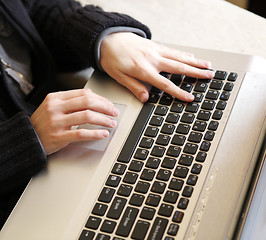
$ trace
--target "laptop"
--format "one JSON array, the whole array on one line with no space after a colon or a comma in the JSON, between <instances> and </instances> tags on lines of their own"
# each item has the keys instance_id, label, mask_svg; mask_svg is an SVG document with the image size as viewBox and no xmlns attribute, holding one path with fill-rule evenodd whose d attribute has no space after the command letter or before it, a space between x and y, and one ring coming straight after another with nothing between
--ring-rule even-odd
<instances>
[{"instance_id":1,"label":"laptop","mask_svg":"<svg viewBox=\"0 0 266 240\"><path fill-rule=\"evenodd\" d=\"M142 104L125 88L103 73L95 71L85 86L113 101L120 110L118 125L111 133L109 139L96 142L72 144L49 157L47 169L32 179L11 215L0 233L0 239L9 240L19 239L36 240L139 239L178 239L260 239L252 237L262 222L263 217L258 213L258 209L265 209L266 203L261 202L265 183L263 179L265 153L266 109L266 89L265 60L258 57L210 50L176 46L170 46L193 53L198 58L210 60L216 74L213 80L200 80L162 72L165 77L170 79L182 88L193 93L196 101L189 104L179 101L151 86L149 103ZM95 126L84 125L79 127L91 129Z\"/></svg>"}]
</instances>

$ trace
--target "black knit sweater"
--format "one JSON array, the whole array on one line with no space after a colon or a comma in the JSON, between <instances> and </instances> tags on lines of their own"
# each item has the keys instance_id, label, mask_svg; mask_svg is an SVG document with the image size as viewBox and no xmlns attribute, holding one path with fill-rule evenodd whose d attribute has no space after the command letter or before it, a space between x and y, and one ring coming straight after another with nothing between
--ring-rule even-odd
<instances>
[{"instance_id":1,"label":"black knit sweater","mask_svg":"<svg viewBox=\"0 0 266 240\"><path fill-rule=\"evenodd\" d=\"M146 32L149 39L151 35L148 28L137 21L126 15L115 13L110 13L104 12L101 8L90 5L83 7L79 3L72 0L0 0L0 12L9 22L13 27L22 37L30 48L32 59L33 84L35 88L25 101L19 98L7 81L5 72L3 66L0 64L0 228L22 189L32 176L45 167L46 163L46 155L40 143L37 135L30 121L29 117L44 98L47 93L54 90L56 73L66 71L75 71L90 66L96 67L94 56L94 45L97 38L104 30L110 27L123 26L138 28Z\"/></svg>"}]
</instances>

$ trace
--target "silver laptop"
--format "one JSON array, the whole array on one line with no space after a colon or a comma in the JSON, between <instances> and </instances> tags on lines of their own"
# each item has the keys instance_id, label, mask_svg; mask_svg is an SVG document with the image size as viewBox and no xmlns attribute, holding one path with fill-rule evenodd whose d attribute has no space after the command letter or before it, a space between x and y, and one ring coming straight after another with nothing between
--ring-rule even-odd
<instances>
[{"instance_id":1,"label":"silver laptop","mask_svg":"<svg viewBox=\"0 0 266 240\"><path fill-rule=\"evenodd\" d=\"M151 86L149 102L143 105L126 89L104 74L96 71L85 86L90 88L114 102L121 111L117 128L111 132L109 139L96 142L71 144L59 152L49 157L47 169L32 179L1 232L0 239L7 240L22 239L31 240L146 239L198 239L253 239L251 233L254 229L254 218L258 220L252 209L257 210L253 195L259 203L263 192L258 195L256 191L263 166L265 143L266 89L265 60L251 56L192 48L178 47L178 49L192 52L199 58L210 60L216 74L213 80L200 80L167 73L161 73L184 89L195 94L195 101L191 104L179 101ZM84 125L78 127L91 128L95 126Z\"/></svg>"}]
</instances>

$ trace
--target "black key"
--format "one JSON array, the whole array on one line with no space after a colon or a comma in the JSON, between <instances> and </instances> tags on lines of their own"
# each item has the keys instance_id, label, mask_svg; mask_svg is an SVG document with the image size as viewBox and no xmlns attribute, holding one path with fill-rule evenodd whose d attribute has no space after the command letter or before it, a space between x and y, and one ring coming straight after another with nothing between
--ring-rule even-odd
<instances>
[{"instance_id":1,"label":"black key","mask_svg":"<svg viewBox=\"0 0 266 240\"><path fill-rule=\"evenodd\" d=\"M152 228L148 237L148 240L158 240L162 239L163 236L168 223L168 220L163 218L157 217L154 222Z\"/></svg>"},{"instance_id":2,"label":"black key","mask_svg":"<svg viewBox=\"0 0 266 240\"><path fill-rule=\"evenodd\" d=\"M173 145L170 145L168 149L166 154L169 156L176 157L178 157L181 151L181 148Z\"/></svg>"},{"instance_id":3,"label":"black key","mask_svg":"<svg viewBox=\"0 0 266 240\"><path fill-rule=\"evenodd\" d=\"M165 157L163 161L161 166L165 168L172 169L174 168L176 161L176 159L175 158Z\"/></svg>"},{"instance_id":4,"label":"black key","mask_svg":"<svg viewBox=\"0 0 266 240\"><path fill-rule=\"evenodd\" d=\"M205 133L204 140L212 141L215 135L216 134L212 131L208 131Z\"/></svg>"},{"instance_id":5,"label":"black key","mask_svg":"<svg viewBox=\"0 0 266 240\"><path fill-rule=\"evenodd\" d=\"M151 194L149 194L146 201L146 205L154 206L154 207L158 206L159 203L161 198L159 195Z\"/></svg>"},{"instance_id":6,"label":"black key","mask_svg":"<svg viewBox=\"0 0 266 240\"><path fill-rule=\"evenodd\" d=\"M98 199L98 200L102 202L109 203L111 200L114 194L115 190L111 188L107 187L104 187Z\"/></svg>"},{"instance_id":7,"label":"black key","mask_svg":"<svg viewBox=\"0 0 266 240\"><path fill-rule=\"evenodd\" d=\"M99 203L96 203L92 211L92 213L99 216L103 216L105 213L107 209L107 205Z\"/></svg>"},{"instance_id":8,"label":"black key","mask_svg":"<svg viewBox=\"0 0 266 240\"><path fill-rule=\"evenodd\" d=\"M164 197L163 201L170 203L174 203L172 204L176 203L179 195L177 192L171 191L167 191Z\"/></svg>"},{"instance_id":9,"label":"black key","mask_svg":"<svg viewBox=\"0 0 266 240\"><path fill-rule=\"evenodd\" d=\"M217 79L221 80L225 80L227 75L227 72L219 70L218 69L215 73L215 74L214 78Z\"/></svg>"},{"instance_id":10,"label":"black key","mask_svg":"<svg viewBox=\"0 0 266 240\"><path fill-rule=\"evenodd\" d=\"M133 160L132 160L129 167L129 170L137 172L140 172L144 164L144 163L139 161Z\"/></svg>"},{"instance_id":11,"label":"black key","mask_svg":"<svg viewBox=\"0 0 266 240\"><path fill-rule=\"evenodd\" d=\"M183 151L186 153L191 154L195 154L198 148L198 145L190 143L187 143L184 148Z\"/></svg>"},{"instance_id":12,"label":"black key","mask_svg":"<svg viewBox=\"0 0 266 240\"><path fill-rule=\"evenodd\" d=\"M149 96L148 102L151 103L157 103L157 101L158 101L160 96L159 95L158 93L150 93Z\"/></svg>"},{"instance_id":13,"label":"black key","mask_svg":"<svg viewBox=\"0 0 266 240\"><path fill-rule=\"evenodd\" d=\"M160 134L157 139L156 141L156 145L157 144L165 146L168 145L168 144L170 140L170 136L166 135L164 135Z\"/></svg>"},{"instance_id":14,"label":"black key","mask_svg":"<svg viewBox=\"0 0 266 240\"><path fill-rule=\"evenodd\" d=\"M179 124L176 130L177 133L184 134L188 134L189 130L190 130L190 126L186 124Z\"/></svg>"},{"instance_id":15,"label":"black key","mask_svg":"<svg viewBox=\"0 0 266 240\"><path fill-rule=\"evenodd\" d=\"M110 236L103 234L99 233L96 238L95 240L109 240L110 238Z\"/></svg>"},{"instance_id":16,"label":"black key","mask_svg":"<svg viewBox=\"0 0 266 240\"><path fill-rule=\"evenodd\" d=\"M169 79L170 75L170 73L164 72L160 72L160 76L161 75L166 78Z\"/></svg>"},{"instance_id":17,"label":"black key","mask_svg":"<svg viewBox=\"0 0 266 240\"><path fill-rule=\"evenodd\" d=\"M136 192L145 193L147 193L150 186L150 183L141 181L139 181L136 186L135 189Z\"/></svg>"},{"instance_id":18,"label":"black key","mask_svg":"<svg viewBox=\"0 0 266 240\"><path fill-rule=\"evenodd\" d=\"M192 129L196 131L204 132L207 126L207 123L205 122L199 121L195 121L195 122Z\"/></svg>"},{"instance_id":19,"label":"black key","mask_svg":"<svg viewBox=\"0 0 266 240\"><path fill-rule=\"evenodd\" d=\"M184 82L191 83L195 83L197 79L192 77L186 76L185 75Z\"/></svg>"},{"instance_id":20,"label":"black key","mask_svg":"<svg viewBox=\"0 0 266 240\"><path fill-rule=\"evenodd\" d=\"M165 106L159 106L161 105L157 106L155 112L153 112L157 115L165 116L167 113L169 108Z\"/></svg>"},{"instance_id":21,"label":"black key","mask_svg":"<svg viewBox=\"0 0 266 240\"><path fill-rule=\"evenodd\" d=\"M126 172L125 176L123 180L123 182L133 184L135 183L138 177L138 174L136 173L130 172Z\"/></svg>"},{"instance_id":22,"label":"black key","mask_svg":"<svg viewBox=\"0 0 266 240\"><path fill-rule=\"evenodd\" d=\"M203 141L200 147L200 150L203 151L208 151L210 149L211 143L207 141Z\"/></svg>"},{"instance_id":23,"label":"black key","mask_svg":"<svg viewBox=\"0 0 266 240\"><path fill-rule=\"evenodd\" d=\"M159 116L153 116L150 121L149 124L153 126L161 126L161 125L163 121L163 117Z\"/></svg>"},{"instance_id":24,"label":"black key","mask_svg":"<svg viewBox=\"0 0 266 240\"><path fill-rule=\"evenodd\" d=\"M116 225L116 222L109 220L104 220L103 224L102 225L100 230L103 231L101 232L111 233L113 232Z\"/></svg>"},{"instance_id":25,"label":"black key","mask_svg":"<svg viewBox=\"0 0 266 240\"><path fill-rule=\"evenodd\" d=\"M114 199L110 208L107 214L107 217L113 219L118 219L120 216L123 210L127 200L123 198L118 197L114 197L116 198Z\"/></svg>"},{"instance_id":26,"label":"black key","mask_svg":"<svg viewBox=\"0 0 266 240\"><path fill-rule=\"evenodd\" d=\"M184 183L184 181L176 178L172 178L168 187L173 190L180 191Z\"/></svg>"},{"instance_id":27,"label":"black key","mask_svg":"<svg viewBox=\"0 0 266 240\"><path fill-rule=\"evenodd\" d=\"M209 90L206 95L206 98L213 100L217 100L219 96L219 92L215 90Z\"/></svg>"},{"instance_id":28,"label":"black key","mask_svg":"<svg viewBox=\"0 0 266 240\"><path fill-rule=\"evenodd\" d=\"M201 108L207 110L213 110L215 105L215 102L211 100L204 100L203 104L202 104Z\"/></svg>"},{"instance_id":29,"label":"black key","mask_svg":"<svg viewBox=\"0 0 266 240\"><path fill-rule=\"evenodd\" d=\"M184 135L180 135L176 134L176 136L175 134L171 142L171 143L175 145L180 145L181 146L185 143L186 137Z\"/></svg>"},{"instance_id":30,"label":"black key","mask_svg":"<svg viewBox=\"0 0 266 240\"><path fill-rule=\"evenodd\" d=\"M194 190L194 188L190 186L185 186L185 187L182 193L182 196L190 198L188 197L191 197Z\"/></svg>"},{"instance_id":31,"label":"black key","mask_svg":"<svg viewBox=\"0 0 266 240\"><path fill-rule=\"evenodd\" d=\"M178 163L181 165L188 166L190 166L192 164L194 157L190 155L184 154L182 154L180 158Z\"/></svg>"},{"instance_id":32,"label":"black key","mask_svg":"<svg viewBox=\"0 0 266 240\"><path fill-rule=\"evenodd\" d=\"M106 184L107 186L116 187L118 186L121 179L121 177L114 175L109 175L108 180L107 178Z\"/></svg>"},{"instance_id":33,"label":"black key","mask_svg":"<svg viewBox=\"0 0 266 240\"><path fill-rule=\"evenodd\" d=\"M228 104L224 101L219 101L216 107L216 109L223 110L226 108L226 104Z\"/></svg>"},{"instance_id":34,"label":"black key","mask_svg":"<svg viewBox=\"0 0 266 240\"><path fill-rule=\"evenodd\" d=\"M147 207L143 207L142 211L140 215L141 218L149 220L153 220L152 219L156 211L155 209Z\"/></svg>"},{"instance_id":35,"label":"black key","mask_svg":"<svg viewBox=\"0 0 266 240\"><path fill-rule=\"evenodd\" d=\"M143 137L141 141L139 146L142 148L151 148L153 144L154 140L150 138L144 137Z\"/></svg>"},{"instance_id":36,"label":"black key","mask_svg":"<svg viewBox=\"0 0 266 240\"><path fill-rule=\"evenodd\" d=\"M139 210L136 208L131 207L127 207L125 211L118 227L116 233L117 235L125 237L129 237L128 236L137 216Z\"/></svg>"},{"instance_id":37,"label":"black key","mask_svg":"<svg viewBox=\"0 0 266 240\"><path fill-rule=\"evenodd\" d=\"M188 92L191 92L193 88L193 84L182 82L184 83L182 83L180 88Z\"/></svg>"},{"instance_id":38,"label":"black key","mask_svg":"<svg viewBox=\"0 0 266 240\"><path fill-rule=\"evenodd\" d=\"M157 169L159 165L161 160L159 158L149 157L149 158L145 166L150 168Z\"/></svg>"},{"instance_id":39,"label":"black key","mask_svg":"<svg viewBox=\"0 0 266 240\"><path fill-rule=\"evenodd\" d=\"M87 230L83 230L78 240L93 240L94 234L95 236L95 232L94 232Z\"/></svg>"},{"instance_id":40,"label":"black key","mask_svg":"<svg viewBox=\"0 0 266 240\"><path fill-rule=\"evenodd\" d=\"M191 173L195 174L199 174L201 172L202 166L203 165L199 164L195 163L196 164L193 164L191 171Z\"/></svg>"},{"instance_id":41,"label":"black key","mask_svg":"<svg viewBox=\"0 0 266 240\"><path fill-rule=\"evenodd\" d=\"M151 181L153 178L155 174L155 171L153 170L147 169L145 168L142 172L141 176L139 177L143 180Z\"/></svg>"},{"instance_id":42,"label":"black key","mask_svg":"<svg viewBox=\"0 0 266 240\"><path fill-rule=\"evenodd\" d=\"M170 111L173 112L178 113L182 113L183 110L185 105L182 103L174 102L176 103L173 103L171 108Z\"/></svg>"},{"instance_id":43,"label":"black key","mask_svg":"<svg viewBox=\"0 0 266 240\"><path fill-rule=\"evenodd\" d=\"M137 206L141 206L145 198L143 195L137 194L133 194L131 197L131 198L129 202L131 205Z\"/></svg>"},{"instance_id":44,"label":"black key","mask_svg":"<svg viewBox=\"0 0 266 240\"><path fill-rule=\"evenodd\" d=\"M227 101L230 97L230 92L222 92L221 97L220 95L220 100Z\"/></svg>"},{"instance_id":45,"label":"black key","mask_svg":"<svg viewBox=\"0 0 266 240\"><path fill-rule=\"evenodd\" d=\"M183 219L184 215L184 213L180 211L176 211L173 216L172 221L177 223L181 223Z\"/></svg>"},{"instance_id":46,"label":"black key","mask_svg":"<svg viewBox=\"0 0 266 240\"><path fill-rule=\"evenodd\" d=\"M158 214L166 217L170 217L173 211L174 207L171 205L166 204L162 203L158 212Z\"/></svg>"},{"instance_id":47,"label":"black key","mask_svg":"<svg viewBox=\"0 0 266 240\"><path fill-rule=\"evenodd\" d=\"M224 87L223 90L228 91L232 91L232 90L234 86L234 84L230 82L227 82Z\"/></svg>"},{"instance_id":48,"label":"black key","mask_svg":"<svg viewBox=\"0 0 266 240\"><path fill-rule=\"evenodd\" d=\"M167 234L171 235L172 236L176 236L179 229L179 225L172 223L169 225L169 228L167 232Z\"/></svg>"},{"instance_id":49,"label":"black key","mask_svg":"<svg viewBox=\"0 0 266 240\"><path fill-rule=\"evenodd\" d=\"M127 166L123 164L117 163L116 162L112 170L112 173L120 175L123 175L125 171Z\"/></svg>"},{"instance_id":50,"label":"black key","mask_svg":"<svg viewBox=\"0 0 266 240\"><path fill-rule=\"evenodd\" d=\"M159 104L163 105L167 105L167 106L171 105L172 101L173 101L173 97L167 94L164 94L161 98L159 102Z\"/></svg>"},{"instance_id":51,"label":"black key","mask_svg":"<svg viewBox=\"0 0 266 240\"><path fill-rule=\"evenodd\" d=\"M158 128L149 126L149 128L148 126L144 134L144 135L150 137L156 137L159 131L159 129Z\"/></svg>"},{"instance_id":52,"label":"black key","mask_svg":"<svg viewBox=\"0 0 266 240\"><path fill-rule=\"evenodd\" d=\"M134 187L125 184L121 184L118 190L117 194L123 196L129 196L133 188Z\"/></svg>"},{"instance_id":53,"label":"black key","mask_svg":"<svg viewBox=\"0 0 266 240\"><path fill-rule=\"evenodd\" d=\"M168 134L172 134L173 133L175 129L175 125L169 124L164 124L161 130L162 133Z\"/></svg>"},{"instance_id":54,"label":"black key","mask_svg":"<svg viewBox=\"0 0 266 240\"><path fill-rule=\"evenodd\" d=\"M176 74L172 74L170 80L177 86L179 86L180 85L182 80L184 76L185 75Z\"/></svg>"},{"instance_id":55,"label":"black key","mask_svg":"<svg viewBox=\"0 0 266 240\"><path fill-rule=\"evenodd\" d=\"M194 92L192 93L194 96L194 98L193 102L195 102L200 103L203 99L203 94Z\"/></svg>"},{"instance_id":56,"label":"black key","mask_svg":"<svg viewBox=\"0 0 266 240\"><path fill-rule=\"evenodd\" d=\"M138 148L134 156L134 158L142 160L145 160L147 158L149 151L146 149L144 149Z\"/></svg>"},{"instance_id":57,"label":"black key","mask_svg":"<svg viewBox=\"0 0 266 240\"><path fill-rule=\"evenodd\" d=\"M203 135L201 133L195 132L191 132L189 136L188 141L196 143L199 143L201 140Z\"/></svg>"},{"instance_id":58,"label":"black key","mask_svg":"<svg viewBox=\"0 0 266 240\"><path fill-rule=\"evenodd\" d=\"M236 81L238 74L237 73L231 72L229 75L227 80L230 81Z\"/></svg>"},{"instance_id":59,"label":"black key","mask_svg":"<svg viewBox=\"0 0 266 240\"><path fill-rule=\"evenodd\" d=\"M166 183L155 181L152 186L151 191L157 193L163 193L166 187Z\"/></svg>"},{"instance_id":60,"label":"black key","mask_svg":"<svg viewBox=\"0 0 266 240\"><path fill-rule=\"evenodd\" d=\"M154 93L158 94L162 93L162 90L154 86L153 85L150 91L152 93Z\"/></svg>"},{"instance_id":61,"label":"black key","mask_svg":"<svg viewBox=\"0 0 266 240\"><path fill-rule=\"evenodd\" d=\"M186 198L181 198L179 201L178 206L177 204L178 208L182 209L186 209L189 203L189 200Z\"/></svg>"},{"instance_id":62,"label":"black key","mask_svg":"<svg viewBox=\"0 0 266 240\"><path fill-rule=\"evenodd\" d=\"M182 116L180 121L184 123L192 123L194 121L195 117L195 115L190 113L184 113Z\"/></svg>"},{"instance_id":63,"label":"black key","mask_svg":"<svg viewBox=\"0 0 266 240\"><path fill-rule=\"evenodd\" d=\"M150 223L145 221L139 220L138 220L135 227L131 237L132 239L136 239L140 240L145 239L145 237L149 228L150 224Z\"/></svg>"},{"instance_id":64,"label":"black key","mask_svg":"<svg viewBox=\"0 0 266 240\"><path fill-rule=\"evenodd\" d=\"M205 121L208 121L209 120L211 116L211 112L209 111L200 110L200 111L197 116L197 119Z\"/></svg>"},{"instance_id":65,"label":"black key","mask_svg":"<svg viewBox=\"0 0 266 240\"><path fill-rule=\"evenodd\" d=\"M175 170L174 175L176 177L182 178L186 178L186 177L188 173L188 168L179 166L177 166Z\"/></svg>"},{"instance_id":66,"label":"black key","mask_svg":"<svg viewBox=\"0 0 266 240\"><path fill-rule=\"evenodd\" d=\"M179 115L176 113L169 113L167 116L165 121L169 123L177 123L179 119Z\"/></svg>"},{"instance_id":67,"label":"black key","mask_svg":"<svg viewBox=\"0 0 266 240\"><path fill-rule=\"evenodd\" d=\"M196 161L200 162L204 162L207 156L206 152L198 152L197 156L196 157Z\"/></svg>"},{"instance_id":68,"label":"black key","mask_svg":"<svg viewBox=\"0 0 266 240\"><path fill-rule=\"evenodd\" d=\"M222 89L224 83L222 81L214 80L213 80L210 85L210 87L211 89L220 90Z\"/></svg>"},{"instance_id":69,"label":"black key","mask_svg":"<svg viewBox=\"0 0 266 240\"><path fill-rule=\"evenodd\" d=\"M198 179L198 176L194 175L189 175L187 182L188 185L195 186Z\"/></svg>"},{"instance_id":70,"label":"black key","mask_svg":"<svg viewBox=\"0 0 266 240\"><path fill-rule=\"evenodd\" d=\"M164 169L160 169L156 177L156 179L164 181L168 181L171 175L171 171Z\"/></svg>"},{"instance_id":71,"label":"black key","mask_svg":"<svg viewBox=\"0 0 266 240\"><path fill-rule=\"evenodd\" d=\"M142 134L147 123L148 119L152 112L154 108L154 105L150 104L144 104L140 113L129 135L117 160L119 162L121 162L128 163L138 143L139 139Z\"/></svg>"},{"instance_id":72,"label":"black key","mask_svg":"<svg viewBox=\"0 0 266 240\"><path fill-rule=\"evenodd\" d=\"M196 103L192 103L194 102L190 103L187 103L186 109L185 110L186 112L195 113L198 111L199 107L200 106Z\"/></svg>"},{"instance_id":73,"label":"black key","mask_svg":"<svg viewBox=\"0 0 266 240\"><path fill-rule=\"evenodd\" d=\"M213 131L217 130L217 129L219 125L220 124L216 121L211 121L209 124L208 128L209 130L213 130Z\"/></svg>"},{"instance_id":74,"label":"black key","mask_svg":"<svg viewBox=\"0 0 266 240\"><path fill-rule=\"evenodd\" d=\"M205 92L206 91L208 86L207 83L199 82L198 82L195 87L194 90L194 91L199 92Z\"/></svg>"},{"instance_id":75,"label":"black key","mask_svg":"<svg viewBox=\"0 0 266 240\"><path fill-rule=\"evenodd\" d=\"M165 147L155 145L152 150L151 153L152 156L161 157L163 156L166 149L165 148Z\"/></svg>"},{"instance_id":76,"label":"black key","mask_svg":"<svg viewBox=\"0 0 266 240\"><path fill-rule=\"evenodd\" d=\"M94 230L98 229L99 226L101 222L101 218L96 217L92 216L90 216L85 226L87 228L94 229Z\"/></svg>"}]
</instances>

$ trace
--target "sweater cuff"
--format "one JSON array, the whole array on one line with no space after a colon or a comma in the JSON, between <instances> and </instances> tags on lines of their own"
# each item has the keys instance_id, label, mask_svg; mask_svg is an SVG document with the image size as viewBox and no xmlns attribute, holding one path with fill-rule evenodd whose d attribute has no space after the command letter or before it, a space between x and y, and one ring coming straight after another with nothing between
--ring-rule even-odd
<instances>
[{"instance_id":1,"label":"sweater cuff","mask_svg":"<svg viewBox=\"0 0 266 240\"><path fill-rule=\"evenodd\" d=\"M129 27L119 26L117 27L111 27L103 31L98 37L95 43L94 52L96 65L98 69L104 72L104 71L101 66L100 61L100 49L102 41L106 36L113 33L124 32L131 32L136 34L142 37L147 38L147 34L142 30L137 28Z\"/></svg>"}]
</instances>

